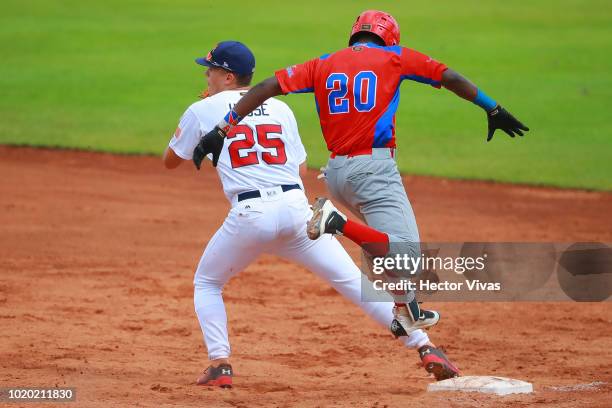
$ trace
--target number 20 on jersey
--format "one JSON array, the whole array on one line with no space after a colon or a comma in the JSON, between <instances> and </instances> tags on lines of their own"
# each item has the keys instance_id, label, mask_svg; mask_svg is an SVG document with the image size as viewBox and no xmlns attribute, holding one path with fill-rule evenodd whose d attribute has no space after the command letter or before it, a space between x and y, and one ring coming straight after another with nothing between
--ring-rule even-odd
<instances>
[{"instance_id":1,"label":"number 20 on jersey","mask_svg":"<svg viewBox=\"0 0 612 408\"><path fill-rule=\"evenodd\" d=\"M328 95L329 114L339 114L348 113L352 104L355 111L360 112L367 112L372 110L376 104L376 91L377 77L375 73L371 71L361 71L352 78L344 73L332 73L327 77L326 84L326 88L330 91ZM352 82L352 95L348 96L348 87L349 81Z\"/></svg>"}]
</instances>

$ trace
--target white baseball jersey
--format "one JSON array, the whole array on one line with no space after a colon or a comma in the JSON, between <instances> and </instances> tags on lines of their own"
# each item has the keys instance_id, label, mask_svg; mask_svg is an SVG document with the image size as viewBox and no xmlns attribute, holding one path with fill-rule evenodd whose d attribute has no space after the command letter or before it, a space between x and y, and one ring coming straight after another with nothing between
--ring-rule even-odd
<instances>
[{"instance_id":1,"label":"white baseball jersey","mask_svg":"<svg viewBox=\"0 0 612 408\"><path fill-rule=\"evenodd\" d=\"M226 196L230 202L237 193L284 185L298 184L303 188L299 173L299 165L305 161L306 153L298 132L297 124L292 111L285 103L272 97L242 120L227 136L218 162L217 169ZM239 100L247 91L229 90L208 97L191 105L184 113L177 129L169 144L170 148L180 157L186 160L192 159L194 149L203 135L210 131Z\"/></svg>"}]
</instances>

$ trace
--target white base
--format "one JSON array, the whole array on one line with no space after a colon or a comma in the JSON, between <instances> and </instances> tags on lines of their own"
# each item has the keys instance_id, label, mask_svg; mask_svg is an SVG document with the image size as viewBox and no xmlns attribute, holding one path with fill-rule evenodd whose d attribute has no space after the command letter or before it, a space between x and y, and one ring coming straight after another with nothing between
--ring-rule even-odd
<instances>
[{"instance_id":1,"label":"white base","mask_svg":"<svg viewBox=\"0 0 612 408\"><path fill-rule=\"evenodd\" d=\"M533 384L519 380L502 377L486 376L466 376L449 379L429 384L427 391L431 392L442 391L455 391L472 392L493 393L499 395L504 395L518 393L529 393L533 392Z\"/></svg>"}]
</instances>

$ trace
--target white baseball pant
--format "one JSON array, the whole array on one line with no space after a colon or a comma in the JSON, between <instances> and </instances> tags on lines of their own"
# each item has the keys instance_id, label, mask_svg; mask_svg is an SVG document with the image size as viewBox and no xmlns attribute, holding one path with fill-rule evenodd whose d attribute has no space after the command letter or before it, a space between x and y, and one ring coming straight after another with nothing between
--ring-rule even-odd
<instances>
[{"instance_id":1,"label":"white baseball pant","mask_svg":"<svg viewBox=\"0 0 612 408\"><path fill-rule=\"evenodd\" d=\"M264 189L261 196L270 198L254 198L235 203L221 227L214 235L205 249L196 271L194 281L194 304L210 359L229 358L231 353L227 328L227 317L222 295L224 284L262 253L274 254L295 261L304 266L326 281L341 294L363 309L368 315L386 328L390 326L393 318L391 302L361 302L361 272L339 242L332 235L324 235L316 241L310 240L306 233L306 223L312 215L305 193L298 189L282 193L280 189L271 195ZM429 342L427 334L420 329L400 339L408 347L417 348Z\"/></svg>"}]
</instances>

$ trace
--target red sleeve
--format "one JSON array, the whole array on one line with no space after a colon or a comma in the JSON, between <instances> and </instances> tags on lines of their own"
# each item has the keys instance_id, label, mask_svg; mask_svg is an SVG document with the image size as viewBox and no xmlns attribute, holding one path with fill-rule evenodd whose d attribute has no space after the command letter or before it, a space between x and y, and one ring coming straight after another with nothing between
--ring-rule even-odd
<instances>
[{"instance_id":1,"label":"red sleeve","mask_svg":"<svg viewBox=\"0 0 612 408\"><path fill-rule=\"evenodd\" d=\"M447 69L446 65L435 60L415 50L407 48L402 48L401 58L402 70L402 79L408 79L423 83L429 84L437 88L441 88L441 81L443 72Z\"/></svg>"},{"instance_id":2,"label":"red sleeve","mask_svg":"<svg viewBox=\"0 0 612 408\"><path fill-rule=\"evenodd\" d=\"M299 93L314 92L314 76L317 64L319 59L317 58L298 65L294 65L290 67L275 72L276 77L284 94L291 93Z\"/></svg>"}]
</instances>

